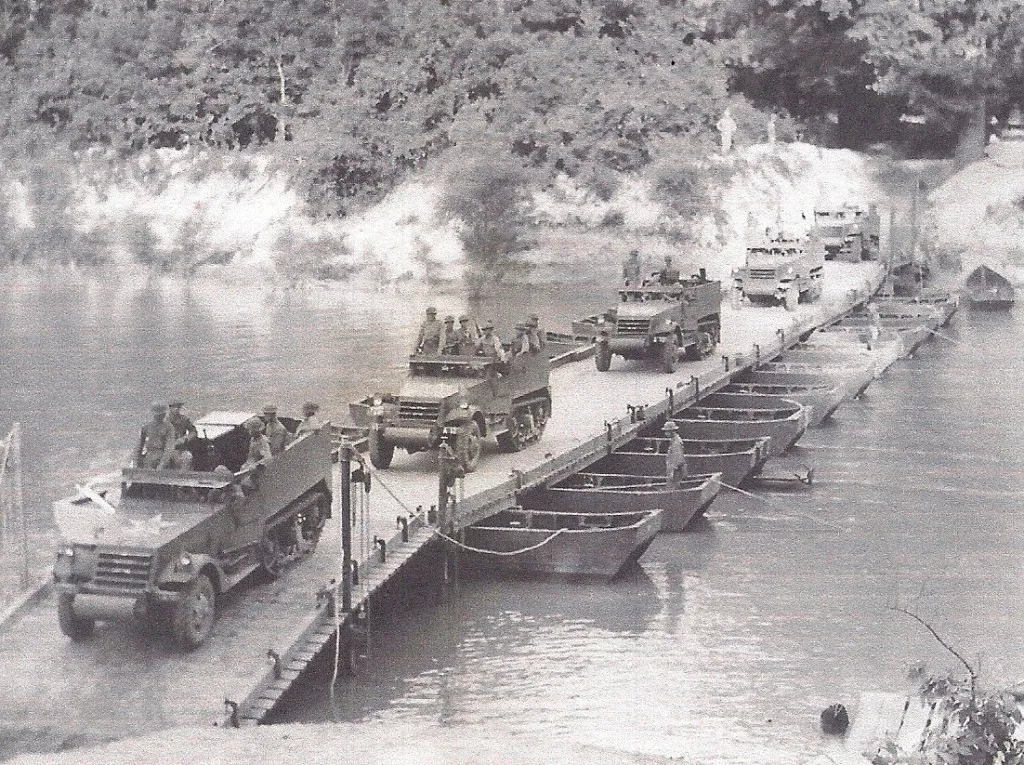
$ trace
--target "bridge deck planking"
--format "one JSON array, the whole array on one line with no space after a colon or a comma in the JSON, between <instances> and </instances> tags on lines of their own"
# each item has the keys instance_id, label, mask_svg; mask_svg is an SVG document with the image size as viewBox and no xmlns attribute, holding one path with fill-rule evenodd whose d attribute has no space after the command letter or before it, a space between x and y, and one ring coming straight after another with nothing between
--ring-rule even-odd
<instances>
[{"instance_id":1,"label":"bridge deck planking","mask_svg":"<svg viewBox=\"0 0 1024 765\"><path fill-rule=\"evenodd\" d=\"M57 631L54 596L48 594L30 605L0 632L0 655L4 658L8 683L0 723L7 728L49 727L58 715L67 734L81 733L91 739L121 737L160 728L224 722L224 698L240 702L243 720L256 721L272 708L263 691L295 678L307 663L294 657L317 650L331 640L333 621L316 595L340 570L339 526L336 512L315 555L285 571L276 582L248 582L223 597L212 635L206 643L188 654L123 624L99 624L94 638L75 645ZM666 410L665 388L673 387L677 409L692 395L691 375L699 375L702 393L728 381L721 354L732 356L731 370L754 363L751 344L759 344L761 358L768 358L784 343L775 330L784 329L786 346L803 330L846 311L854 299L850 288L861 288L879 275L878 268L829 263L831 287L822 300L793 314L780 309L723 309L723 339L717 355L700 362L681 364L676 374L667 375L646 364L615 359L611 372L598 374L589 363L570 364L552 372L553 414L543 440L515 454L501 454L493 444L486 447L480 469L465 479L465 501L460 505L460 526L485 517L512 494L511 471L522 472L526 484L563 476L590 460L604 441L605 422L617 422L612 445L625 442L636 428L626 417L626 403L650 405L651 416ZM398 453L391 469L377 475L365 520L358 516L353 535L367 531L361 545L357 536L355 555L361 561L361 584L353 593L356 604L367 597L434 536L428 528L413 529L406 544L391 543L387 562L374 564L373 536L392 540L397 534L396 517L437 502L437 464L434 455ZM287 674L276 678L267 651L275 649Z\"/></svg>"}]
</instances>

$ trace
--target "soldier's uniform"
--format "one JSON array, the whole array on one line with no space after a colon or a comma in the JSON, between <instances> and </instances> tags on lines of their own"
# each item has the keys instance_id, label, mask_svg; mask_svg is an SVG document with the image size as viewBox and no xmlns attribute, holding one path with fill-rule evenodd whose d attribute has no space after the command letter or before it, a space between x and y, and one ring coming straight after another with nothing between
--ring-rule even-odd
<instances>
[{"instance_id":1,"label":"soldier's uniform","mask_svg":"<svg viewBox=\"0 0 1024 765\"><path fill-rule=\"evenodd\" d=\"M532 343L527 334L527 325L520 323L515 326L516 335L511 342L510 347L510 352L513 357L527 353L531 350Z\"/></svg>"},{"instance_id":2,"label":"soldier's uniform","mask_svg":"<svg viewBox=\"0 0 1024 765\"><path fill-rule=\"evenodd\" d=\"M531 352L539 352L545 349L547 340L545 334L541 329L539 325L539 316L536 314L530 314L527 324L527 332L529 340L529 348Z\"/></svg>"},{"instance_id":3,"label":"soldier's uniform","mask_svg":"<svg viewBox=\"0 0 1024 765\"><path fill-rule=\"evenodd\" d=\"M459 341L457 351L458 355L473 355L479 338L475 329L470 324L469 316L463 315L459 316L459 329L457 330L459 337Z\"/></svg>"},{"instance_id":4,"label":"soldier's uniform","mask_svg":"<svg viewBox=\"0 0 1024 765\"><path fill-rule=\"evenodd\" d=\"M443 328L441 324L436 318L436 309L429 306L426 310L427 318L421 325L415 349L415 354L437 354L441 346Z\"/></svg>"},{"instance_id":5,"label":"soldier's uniform","mask_svg":"<svg viewBox=\"0 0 1024 765\"><path fill-rule=\"evenodd\" d=\"M678 427L675 422L669 420L663 428L663 432L670 439L666 455L666 479L667 489L678 489L681 481L687 477L687 470L684 445L678 434Z\"/></svg>"},{"instance_id":6,"label":"soldier's uniform","mask_svg":"<svg viewBox=\"0 0 1024 765\"><path fill-rule=\"evenodd\" d=\"M660 285L672 285L677 284L680 280L680 273L678 269L674 268L671 256L665 256L665 267L659 273L658 277Z\"/></svg>"},{"instance_id":7,"label":"soldier's uniform","mask_svg":"<svg viewBox=\"0 0 1024 765\"><path fill-rule=\"evenodd\" d=\"M497 361L505 361L505 352L498 336L493 331L493 323L487 321L483 327L484 335L478 340L475 351L477 355L488 356Z\"/></svg>"},{"instance_id":8,"label":"soldier's uniform","mask_svg":"<svg viewBox=\"0 0 1024 765\"><path fill-rule=\"evenodd\" d=\"M144 468L153 469L160 467L165 455L173 449L174 437L174 429L171 424L165 421L167 408L164 404L154 403L151 408L153 419L142 428L135 458L135 466Z\"/></svg>"},{"instance_id":9,"label":"soldier's uniform","mask_svg":"<svg viewBox=\"0 0 1024 765\"><path fill-rule=\"evenodd\" d=\"M252 467L257 463L272 456L270 442L263 432L264 424L262 420L256 416L246 422L246 427L250 434L250 444L247 458L241 467L243 471Z\"/></svg>"},{"instance_id":10,"label":"soldier's uniform","mask_svg":"<svg viewBox=\"0 0 1024 765\"><path fill-rule=\"evenodd\" d=\"M267 405L263 407L263 417L266 424L264 430L265 436L269 443L270 451L271 456L275 456L284 451L291 439L291 434L277 418L277 410L275 405Z\"/></svg>"},{"instance_id":11,"label":"soldier's uniform","mask_svg":"<svg viewBox=\"0 0 1024 765\"><path fill-rule=\"evenodd\" d=\"M174 440L172 450L166 453L161 467L183 470L191 470L194 456L190 450L183 448L186 442L198 436L197 431L191 419L180 411L185 402L178 399L169 403L169 412L167 420L174 430Z\"/></svg>"},{"instance_id":12,"label":"soldier's uniform","mask_svg":"<svg viewBox=\"0 0 1024 765\"><path fill-rule=\"evenodd\" d=\"M629 257L623 266L623 278L624 282L627 286L640 284L642 277L642 265L639 259L639 252L636 250L632 250Z\"/></svg>"},{"instance_id":13,"label":"soldier's uniform","mask_svg":"<svg viewBox=\"0 0 1024 765\"><path fill-rule=\"evenodd\" d=\"M319 405L312 402L306 402L303 406L303 413L304 417L297 427L295 434L296 438L308 433L316 432L324 425L323 421L318 418L316 414L319 409Z\"/></svg>"},{"instance_id":14,"label":"soldier's uniform","mask_svg":"<svg viewBox=\"0 0 1024 765\"><path fill-rule=\"evenodd\" d=\"M444 320L444 326L440 343L441 353L449 355L457 354L459 342L459 333L454 326L455 318L451 315L447 315Z\"/></svg>"}]
</instances>

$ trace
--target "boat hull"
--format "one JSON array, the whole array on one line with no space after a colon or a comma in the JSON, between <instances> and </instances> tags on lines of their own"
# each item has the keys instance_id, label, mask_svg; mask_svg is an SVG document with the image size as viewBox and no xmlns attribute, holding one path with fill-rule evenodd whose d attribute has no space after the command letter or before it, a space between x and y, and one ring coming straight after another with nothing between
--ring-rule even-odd
<instances>
[{"instance_id":1,"label":"boat hull","mask_svg":"<svg viewBox=\"0 0 1024 765\"><path fill-rule=\"evenodd\" d=\"M808 424L808 416L805 407L790 399L769 395L734 393L714 393L672 418L680 428L680 437L691 440L751 440L770 436L769 457L777 456L791 448L805 431Z\"/></svg>"},{"instance_id":2,"label":"boat hull","mask_svg":"<svg viewBox=\"0 0 1024 765\"><path fill-rule=\"evenodd\" d=\"M718 495L721 485L721 474L691 476L680 482L679 488L669 489L664 482L664 462L662 462L662 476L650 476L628 473L598 473L589 471L577 474L552 487L535 490L522 498L523 507L568 511L583 509L589 512L606 513L624 513L662 509L662 531L679 532L684 530L693 519L702 515Z\"/></svg>"},{"instance_id":3,"label":"boat hull","mask_svg":"<svg viewBox=\"0 0 1024 765\"><path fill-rule=\"evenodd\" d=\"M802 405L807 411L809 428L818 426L838 409L845 397L846 392L844 388L825 379L824 384L820 383L815 385L791 383L776 381L753 381L733 383L724 387L723 392L739 392L770 395L784 395Z\"/></svg>"},{"instance_id":4,"label":"boat hull","mask_svg":"<svg viewBox=\"0 0 1024 765\"><path fill-rule=\"evenodd\" d=\"M769 456L770 438L761 438L756 440L720 442L683 440L688 470L693 474L721 473L721 483L730 487L738 486L749 477L760 472ZM645 476L663 476L665 472L665 453L668 443L667 438L638 438L599 460L588 468L589 472L628 473Z\"/></svg>"},{"instance_id":5,"label":"boat hull","mask_svg":"<svg viewBox=\"0 0 1024 765\"><path fill-rule=\"evenodd\" d=\"M467 562L480 568L516 574L540 574L611 579L641 556L662 527L662 514L660 510L620 514L617 519L614 514L513 509L505 511L465 529L465 545L473 549L465 552ZM494 555L490 552L519 554Z\"/></svg>"},{"instance_id":6,"label":"boat hull","mask_svg":"<svg viewBox=\"0 0 1024 765\"><path fill-rule=\"evenodd\" d=\"M964 290L973 308L1004 309L1012 305L1015 300L1015 293L1013 285L1002 275L985 265L979 265L966 279Z\"/></svg>"}]
</instances>

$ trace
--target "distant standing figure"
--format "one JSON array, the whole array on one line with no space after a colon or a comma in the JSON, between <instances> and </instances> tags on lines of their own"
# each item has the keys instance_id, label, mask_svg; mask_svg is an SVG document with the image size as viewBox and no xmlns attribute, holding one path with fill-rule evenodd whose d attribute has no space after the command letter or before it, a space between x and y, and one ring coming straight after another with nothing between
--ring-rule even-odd
<instances>
[{"instance_id":1,"label":"distant standing figure","mask_svg":"<svg viewBox=\"0 0 1024 765\"><path fill-rule=\"evenodd\" d=\"M265 424L264 432L269 443L271 456L275 456L283 452L288 444L291 440L291 435L285 427L277 418L277 407L271 403L264 406L262 411Z\"/></svg>"},{"instance_id":2,"label":"distant standing figure","mask_svg":"<svg viewBox=\"0 0 1024 765\"><path fill-rule=\"evenodd\" d=\"M678 427L674 421L670 420L663 426L663 431L670 440L666 454L666 487L672 490L680 488L681 483L687 476L687 470L684 445L678 434Z\"/></svg>"},{"instance_id":3,"label":"distant standing figure","mask_svg":"<svg viewBox=\"0 0 1024 765\"><path fill-rule=\"evenodd\" d=\"M136 467L155 469L159 467L165 455L173 449L174 437L174 427L165 420L167 408L164 404L156 402L151 405L152 420L143 426L136 452L134 463Z\"/></svg>"},{"instance_id":4,"label":"distant standing figure","mask_svg":"<svg viewBox=\"0 0 1024 765\"><path fill-rule=\"evenodd\" d=\"M716 127L720 133L721 141L721 150L723 155L729 154L732 148L733 140L737 125L732 116L730 107L726 107L720 120L716 123Z\"/></svg>"},{"instance_id":5,"label":"distant standing figure","mask_svg":"<svg viewBox=\"0 0 1024 765\"><path fill-rule=\"evenodd\" d=\"M421 325L415 349L415 354L437 354L440 349L443 327L436 317L437 312L435 307L431 306L426 309L426 319Z\"/></svg>"},{"instance_id":6,"label":"distant standing figure","mask_svg":"<svg viewBox=\"0 0 1024 765\"><path fill-rule=\"evenodd\" d=\"M628 259L624 262L623 269L623 281L626 286L636 285L640 284L642 277L642 265L639 258L639 252L636 248L630 251Z\"/></svg>"},{"instance_id":7,"label":"distant standing figure","mask_svg":"<svg viewBox=\"0 0 1024 765\"><path fill-rule=\"evenodd\" d=\"M295 436L297 438L308 433L314 433L320 430L324 423L317 415L320 407L317 403L311 402L305 402L302 407L303 419L296 428Z\"/></svg>"},{"instance_id":8,"label":"distant standing figure","mask_svg":"<svg viewBox=\"0 0 1024 765\"><path fill-rule=\"evenodd\" d=\"M777 115L773 112L769 118L767 126L767 136L769 145L774 146L777 140Z\"/></svg>"},{"instance_id":9,"label":"distant standing figure","mask_svg":"<svg viewBox=\"0 0 1024 765\"><path fill-rule=\"evenodd\" d=\"M513 357L528 353L530 350L530 341L527 335L527 325L523 323L519 323L515 327L516 334L511 343L510 348L510 352Z\"/></svg>"},{"instance_id":10,"label":"distant standing figure","mask_svg":"<svg viewBox=\"0 0 1024 765\"><path fill-rule=\"evenodd\" d=\"M868 303L866 308L869 324L869 336L868 349L872 350L880 337L882 324L879 309L873 301Z\"/></svg>"},{"instance_id":11,"label":"distant standing figure","mask_svg":"<svg viewBox=\"0 0 1024 765\"><path fill-rule=\"evenodd\" d=\"M542 352L546 347L546 336L539 324L539 316L533 312L529 317L527 323L527 329L529 341L529 348L531 352Z\"/></svg>"}]
</instances>

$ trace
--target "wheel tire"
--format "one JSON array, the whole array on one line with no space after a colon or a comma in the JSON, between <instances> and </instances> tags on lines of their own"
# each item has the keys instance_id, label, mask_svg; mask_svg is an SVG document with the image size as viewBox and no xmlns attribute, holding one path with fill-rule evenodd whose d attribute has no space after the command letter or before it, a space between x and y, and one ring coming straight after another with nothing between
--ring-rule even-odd
<instances>
[{"instance_id":1,"label":"wheel tire","mask_svg":"<svg viewBox=\"0 0 1024 765\"><path fill-rule=\"evenodd\" d=\"M260 569L265 577L270 580L275 580L279 578L284 568L282 550L280 541L275 535L272 529L265 534L260 546Z\"/></svg>"},{"instance_id":2,"label":"wheel tire","mask_svg":"<svg viewBox=\"0 0 1024 765\"><path fill-rule=\"evenodd\" d=\"M89 637L93 633L95 626L95 619L80 617L74 612L74 603L75 595L63 593L58 597L58 621L61 631L68 637L77 642Z\"/></svg>"},{"instance_id":3,"label":"wheel tire","mask_svg":"<svg viewBox=\"0 0 1024 765\"><path fill-rule=\"evenodd\" d=\"M537 431L537 439L539 440L543 433L550 416L551 410L551 401L546 399L535 405L533 414L535 426Z\"/></svg>"},{"instance_id":4,"label":"wheel tire","mask_svg":"<svg viewBox=\"0 0 1024 765\"><path fill-rule=\"evenodd\" d=\"M678 346L675 337L671 337L664 342L662 350L662 368L664 372L670 374L675 372L678 353Z\"/></svg>"},{"instance_id":5,"label":"wheel tire","mask_svg":"<svg viewBox=\"0 0 1024 765\"><path fill-rule=\"evenodd\" d=\"M505 452L517 452L522 450L529 442L536 431L535 424L532 413L527 410L519 410L510 417L509 428L507 432L502 435L499 445Z\"/></svg>"},{"instance_id":6,"label":"wheel tire","mask_svg":"<svg viewBox=\"0 0 1024 765\"><path fill-rule=\"evenodd\" d=\"M308 546L308 553L312 554L317 547L330 510L330 501L328 497L321 495L318 499L314 508L310 510L303 524L303 535Z\"/></svg>"},{"instance_id":7,"label":"wheel tire","mask_svg":"<svg viewBox=\"0 0 1024 765\"><path fill-rule=\"evenodd\" d=\"M474 420L462 426L458 438L458 456L463 468L466 473L474 472L477 468L481 452L481 437L479 427Z\"/></svg>"},{"instance_id":8,"label":"wheel tire","mask_svg":"<svg viewBox=\"0 0 1024 765\"><path fill-rule=\"evenodd\" d=\"M172 621L173 638L184 649L194 649L203 643L211 631L216 615L216 594L212 583L207 575L199 574L189 588L183 600L175 605Z\"/></svg>"},{"instance_id":9,"label":"wheel tire","mask_svg":"<svg viewBox=\"0 0 1024 765\"><path fill-rule=\"evenodd\" d=\"M371 428L368 438L368 449L372 465L376 468L381 470L389 468L392 462L395 448L393 444L389 444L382 441L380 434L376 430Z\"/></svg>"},{"instance_id":10,"label":"wheel tire","mask_svg":"<svg viewBox=\"0 0 1024 765\"><path fill-rule=\"evenodd\" d=\"M595 355L595 363L597 371L602 372L606 372L610 369L611 357L610 349L606 343L598 343Z\"/></svg>"}]
</instances>

